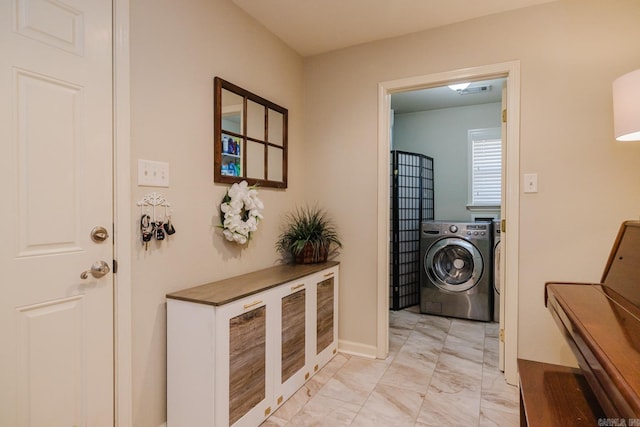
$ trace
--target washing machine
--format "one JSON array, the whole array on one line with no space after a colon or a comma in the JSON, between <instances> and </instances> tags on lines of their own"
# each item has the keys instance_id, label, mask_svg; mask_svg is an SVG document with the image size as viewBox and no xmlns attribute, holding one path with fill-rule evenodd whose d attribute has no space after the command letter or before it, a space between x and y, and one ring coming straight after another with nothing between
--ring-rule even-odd
<instances>
[{"instance_id":1,"label":"washing machine","mask_svg":"<svg viewBox=\"0 0 640 427\"><path fill-rule=\"evenodd\" d=\"M492 320L492 303L493 291L492 278L493 226L492 222L455 222L429 221L421 224L420 253L421 264L420 311L423 313L486 321Z\"/></svg>"},{"instance_id":2,"label":"washing machine","mask_svg":"<svg viewBox=\"0 0 640 427\"><path fill-rule=\"evenodd\" d=\"M500 322L500 268L501 244L500 242L501 234L501 225L499 220L495 220L493 223L493 296L493 322Z\"/></svg>"}]
</instances>

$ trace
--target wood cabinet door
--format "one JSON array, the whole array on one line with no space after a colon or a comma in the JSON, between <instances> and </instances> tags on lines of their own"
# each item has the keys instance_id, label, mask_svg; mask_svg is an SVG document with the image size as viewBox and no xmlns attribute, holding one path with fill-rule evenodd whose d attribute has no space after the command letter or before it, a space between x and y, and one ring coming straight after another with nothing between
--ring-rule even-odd
<instances>
[{"instance_id":1,"label":"wood cabinet door","mask_svg":"<svg viewBox=\"0 0 640 427\"><path fill-rule=\"evenodd\" d=\"M337 350L338 304L338 288L339 284L338 271L337 267L323 271L313 278L315 285L314 293L315 301L314 313L315 317L314 321L315 337L313 344L314 352L313 371L316 372L336 354Z\"/></svg>"},{"instance_id":2,"label":"wood cabinet door","mask_svg":"<svg viewBox=\"0 0 640 427\"><path fill-rule=\"evenodd\" d=\"M282 326L281 331L281 384L283 384L295 374L304 368L306 356L305 350L306 338L306 289L303 289L282 298L281 303Z\"/></svg>"},{"instance_id":3,"label":"wood cabinet door","mask_svg":"<svg viewBox=\"0 0 640 427\"><path fill-rule=\"evenodd\" d=\"M262 306L233 317L229 321L229 425L232 425L266 398L266 325L267 311L266 306Z\"/></svg>"},{"instance_id":4,"label":"wood cabinet door","mask_svg":"<svg viewBox=\"0 0 640 427\"><path fill-rule=\"evenodd\" d=\"M317 285L317 314L316 337L316 354L320 354L325 349L333 342L334 318L334 278L330 277L321 281Z\"/></svg>"}]
</instances>

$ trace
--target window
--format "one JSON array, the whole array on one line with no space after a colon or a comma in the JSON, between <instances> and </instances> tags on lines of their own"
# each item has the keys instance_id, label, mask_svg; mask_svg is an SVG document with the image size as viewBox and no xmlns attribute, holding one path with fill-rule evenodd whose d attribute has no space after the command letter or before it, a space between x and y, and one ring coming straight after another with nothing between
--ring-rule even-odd
<instances>
[{"instance_id":1,"label":"window","mask_svg":"<svg viewBox=\"0 0 640 427\"><path fill-rule=\"evenodd\" d=\"M470 153L470 191L469 204L472 206L500 206L501 202L502 154L502 142L499 128L491 129L478 129L469 131Z\"/></svg>"}]
</instances>

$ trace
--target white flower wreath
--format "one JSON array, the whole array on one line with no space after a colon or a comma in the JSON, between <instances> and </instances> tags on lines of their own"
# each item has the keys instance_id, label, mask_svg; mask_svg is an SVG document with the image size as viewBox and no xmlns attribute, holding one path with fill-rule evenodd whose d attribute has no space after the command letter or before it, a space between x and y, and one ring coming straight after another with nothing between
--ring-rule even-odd
<instances>
[{"instance_id":1,"label":"white flower wreath","mask_svg":"<svg viewBox=\"0 0 640 427\"><path fill-rule=\"evenodd\" d=\"M226 194L220 206L223 234L227 240L241 244L246 244L251 237L252 232L256 231L259 220L263 219L262 211L264 207L263 203L257 196L258 193L254 186L249 187L246 181L233 184Z\"/></svg>"}]
</instances>

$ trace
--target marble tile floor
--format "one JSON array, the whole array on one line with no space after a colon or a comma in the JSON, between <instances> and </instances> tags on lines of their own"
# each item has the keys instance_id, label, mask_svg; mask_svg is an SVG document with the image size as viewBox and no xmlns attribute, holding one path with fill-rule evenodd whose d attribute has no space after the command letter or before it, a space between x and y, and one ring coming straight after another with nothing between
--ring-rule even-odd
<instances>
[{"instance_id":1,"label":"marble tile floor","mask_svg":"<svg viewBox=\"0 0 640 427\"><path fill-rule=\"evenodd\" d=\"M353 426L362 427L385 426L498 426L502 427L519 426L518 388L505 383L503 375L498 369L498 324L487 323L420 314L412 308L390 313L390 352L386 360L376 360L339 353L269 418L263 423L262 427L287 426Z\"/></svg>"}]
</instances>

